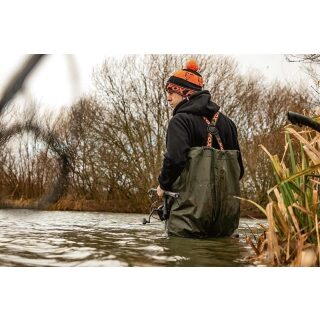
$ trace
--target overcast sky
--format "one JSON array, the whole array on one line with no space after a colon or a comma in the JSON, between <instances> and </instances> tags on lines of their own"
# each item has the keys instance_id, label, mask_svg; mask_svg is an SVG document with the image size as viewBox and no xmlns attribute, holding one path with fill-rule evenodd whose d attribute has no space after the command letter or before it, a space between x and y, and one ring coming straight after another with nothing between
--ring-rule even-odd
<instances>
[{"instance_id":1,"label":"overcast sky","mask_svg":"<svg viewBox=\"0 0 320 320\"><path fill-rule=\"evenodd\" d=\"M46 57L33 72L27 82L24 95L29 98L33 97L38 104L47 109L55 110L64 105L69 105L83 94L94 90L92 78L93 69L101 64L107 56L106 54L82 54L70 55L54 54ZM242 54L240 55L230 55L238 61L241 72L258 71L265 75L266 79L271 81L277 79L281 81L306 81L307 77L298 63L290 63L286 61L284 55L276 54L254 54L250 55ZM16 54L6 55L0 54L0 93L1 93L7 81L24 59L26 55ZM72 68L73 72L69 72Z\"/></svg>"}]
</instances>

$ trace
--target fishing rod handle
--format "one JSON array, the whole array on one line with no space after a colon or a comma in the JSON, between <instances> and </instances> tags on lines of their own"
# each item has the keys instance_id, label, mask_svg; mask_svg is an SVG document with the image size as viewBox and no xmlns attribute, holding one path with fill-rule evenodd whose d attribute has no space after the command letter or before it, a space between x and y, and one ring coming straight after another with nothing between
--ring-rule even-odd
<instances>
[{"instance_id":1,"label":"fishing rod handle","mask_svg":"<svg viewBox=\"0 0 320 320\"><path fill-rule=\"evenodd\" d=\"M164 189L164 195L165 195L169 196L173 198L177 198L179 197L179 193L169 192L171 191L165 191ZM150 191L155 192L157 192L157 189L155 188L151 188Z\"/></svg>"}]
</instances>

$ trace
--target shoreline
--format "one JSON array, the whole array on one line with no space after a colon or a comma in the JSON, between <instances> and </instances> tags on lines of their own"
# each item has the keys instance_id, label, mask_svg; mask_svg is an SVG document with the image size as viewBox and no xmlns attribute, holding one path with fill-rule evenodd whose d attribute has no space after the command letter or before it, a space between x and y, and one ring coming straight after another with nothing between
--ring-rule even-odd
<instances>
[{"instance_id":1,"label":"shoreline","mask_svg":"<svg viewBox=\"0 0 320 320\"><path fill-rule=\"evenodd\" d=\"M72 200L64 198L57 202L48 206L47 208L41 208L37 207L37 203L33 199L23 200L4 200L0 201L0 209L26 209L44 211L71 211L78 212L82 211L89 212L97 212L116 213L139 214L144 215L149 213L148 209L147 211L138 210L132 210L130 206L121 204L114 201L110 201L98 202L94 200L88 200L84 199ZM250 210L248 211L242 210L240 214L240 218L263 219L267 219L260 211L256 210Z\"/></svg>"}]
</instances>

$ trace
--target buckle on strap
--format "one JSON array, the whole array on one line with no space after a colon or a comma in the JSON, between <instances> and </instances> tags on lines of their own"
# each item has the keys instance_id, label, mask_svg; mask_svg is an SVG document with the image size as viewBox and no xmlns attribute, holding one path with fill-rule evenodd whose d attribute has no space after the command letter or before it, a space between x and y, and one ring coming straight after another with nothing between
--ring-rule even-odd
<instances>
[{"instance_id":1,"label":"buckle on strap","mask_svg":"<svg viewBox=\"0 0 320 320\"><path fill-rule=\"evenodd\" d=\"M211 124L207 126L207 132L213 135L217 135L218 134L218 130L214 124L212 122Z\"/></svg>"},{"instance_id":2,"label":"buckle on strap","mask_svg":"<svg viewBox=\"0 0 320 320\"><path fill-rule=\"evenodd\" d=\"M214 135L216 139L220 148L220 150L224 150L224 147L220 137L218 129L216 126L217 121L219 116L219 112L217 112L214 116L211 122L205 117L203 117L203 118L207 124L207 130L208 134L207 141L207 147L212 147L212 138Z\"/></svg>"}]
</instances>

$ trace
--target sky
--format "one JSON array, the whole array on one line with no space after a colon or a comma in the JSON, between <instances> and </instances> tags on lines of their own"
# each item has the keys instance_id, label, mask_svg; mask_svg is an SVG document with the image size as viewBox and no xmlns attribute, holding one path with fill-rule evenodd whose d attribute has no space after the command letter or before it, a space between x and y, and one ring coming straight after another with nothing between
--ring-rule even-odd
<instances>
[{"instance_id":1,"label":"sky","mask_svg":"<svg viewBox=\"0 0 320 320\"><path fill-rule=\"evenodd\" d=\"M103 53L90 54L74 54L70 55L58 54L54 54L46 56L32 73L26 83L23 95L19 97L19 102L31 98L46 110L58 110L63 106L68 106L75 102L79 97L94 90L92 75L94 69L100 66L108 55ZM290 63L286 61L284 55L278 54L227 54L235 59L239 64L240 72L245 73L257 71L261 73L265 76L267 81L278 80L284 82L288 81L293 82L308 81L308 77L301 68L299 63ZM0 95L4 88L4 86L26 57L26 55L18 54L9 54L11 55L0 54ZM121 58L120 54L112 56Z\"/></svg>"}]
</instances>

